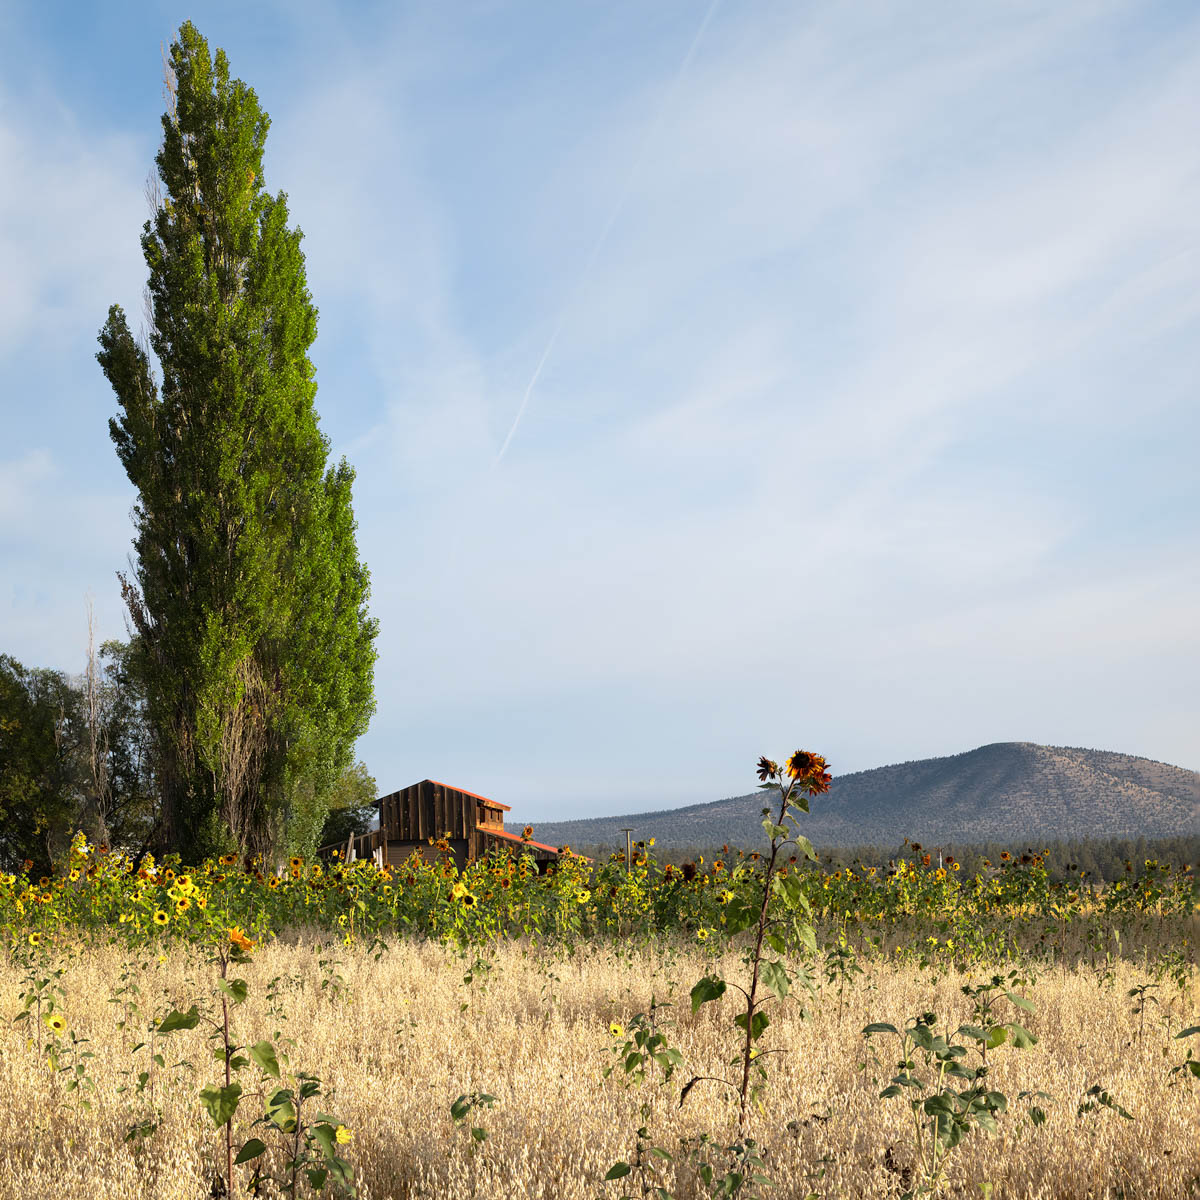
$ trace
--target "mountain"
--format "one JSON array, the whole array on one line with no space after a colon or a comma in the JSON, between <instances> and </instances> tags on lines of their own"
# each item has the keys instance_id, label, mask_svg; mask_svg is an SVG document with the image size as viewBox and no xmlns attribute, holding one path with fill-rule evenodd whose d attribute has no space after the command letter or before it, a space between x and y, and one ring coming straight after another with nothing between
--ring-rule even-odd
<instances>
[{"instance_id":1,"label":"mountain","mask_svg":"<svg viewBox=\"0 0 1200 1200\"><path fill-rule=\"evenodd\" d=\"M893 845L908 837L926 844L1037 841L1086 837L1159 837L1200 833L1200 772L1115 752L1008 742L987 745L959 755L903 763L835 777L829 793L811 800L812 813L801 821L801 829L817 846ZM753 845L763 840L761 809L772 794L756 791L746 795L669 810L580 820L537 823L534 835L540 840L577 846L624 846L622 827L633 826L635 839L656 837L658 847Z\"/></svg>"}]
</instances>

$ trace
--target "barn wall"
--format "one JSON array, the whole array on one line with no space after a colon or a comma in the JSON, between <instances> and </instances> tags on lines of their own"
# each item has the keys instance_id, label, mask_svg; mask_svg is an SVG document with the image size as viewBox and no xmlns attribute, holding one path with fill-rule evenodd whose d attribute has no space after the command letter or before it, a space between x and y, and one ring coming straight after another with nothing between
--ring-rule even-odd
<instances>
[{"instance_id":1,"label":"barn wall","mask_svg":"<svg viewBox=\"0 0 1200 1200\"><path fill-rule=\"evenodd\" d=\"M387 845L386 862L390 867L400 867L415 851L426 862L432 864L440 861L439 852L426 841L404 840L406 841L389 841ZM467 843L465 839L452 839L449 843L455 865L461 871L465 865L467 854Z\"/></svg>"}]
</instances>

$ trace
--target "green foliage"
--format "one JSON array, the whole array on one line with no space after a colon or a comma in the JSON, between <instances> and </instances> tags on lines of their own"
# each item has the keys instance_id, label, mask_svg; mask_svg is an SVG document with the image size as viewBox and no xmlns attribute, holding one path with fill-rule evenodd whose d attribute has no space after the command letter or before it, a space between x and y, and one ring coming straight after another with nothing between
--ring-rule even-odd
<instances>
[{"instance_id":1,"label":"green foliage","mask_svg":"<svg viewBox=\"0 0 1200 1200\"><path fill-rule=\"evenodd\" d=\"M1019 1048L1024 1049L1036 1044L1037 1038L1016 1021L996 1022L995 1015L1000 1001L1005 1000L1014 1006L1027 1012L1034 1012L1032 1002L1009 988L1025 981L1016 970L1010 970L1006 976L995 974L985 983L963 985L960 991L972 1001L973 1024L962 1026L959 1030L962 1035L975 1041L985 1065L988 1050L997 1048L1009 1040Z\"/></svg>"},{"instance_id":2,"label":"green foliage","mask_svg":"<svg viewBox=\"0 0 1200 1200\"><path fill-rule=\"evenodd\" d=\"M655 1144L648 1126L643 1123L636 1132L634 1157L630 1163L620 1159L612 1165L604 1176L604 1182L621 1182L621 1200L674 1200L674 1194L666 1187L666 1170L674 1161L673 1155L664 1148ZM650 1111L649 1105L642 1105L641 1110L643 1120L648 1119ZM628 1190L631 1184L638 1189L636 1193Z\"/></svg>"},{"instance_id":3,"label":"green foliage","mask_svg":"<svg viewBox=\"0 0 1200 1200\"><path fill-rule=\"evenodd\" d=\"M785 1002L797 982L812 992L812 979L796 957L816 952L815 932L808 920L812 910L797 873L789 873L780 856L790 846L811 861L816 857L809 841L794 828L798 814L809 812L809 798L827 791L830 777L823 757L797 750L782 768L764 757L759 760L758 773L763 788L778 793L778 812L764 807L762 824L771 844L760 873L752 868L759 855L752 854L748 871L734 870L717 900L725 909L719 920L729 938L753 931L742 957L748 975L743 982L728 981L714 971L700 978L689 991L693 1016L705 1005L722 1000L731 989L742 997L745 1006L732 1017L739 1047L729 1062L731 1076L693 1075L680 1092L681 1107L694 1087L706 1081L720 1084L737 1098L739 1140L723 1149L723 1162L715 1166L705 1155L710 1136L702 1133L691 1149L699 1179L712 1197L746 1196L748 1200L758 1200L762 1188L772 1186L759 1146L746 1133L750 1104L762 1107L767 1075L764 1065L765 1051L757 1044L771 1024L765 1004ZM658 1064L666 1083L683 1060L657 1027L653 1003L649 1014L640 1014L631 1024L631 1038L619 1050L627 1077L644 1080L649 1064ZM673 1157L653 1140L648 1127L649 1106L642 1105L643 1124L636 1132L634 1161L614 1163L605 1180L610 1181L635 1176L642 1197L672 1200L659 1172Z\"/></svg>"},{"instance_id":4,"label":"green foliage","mask_svg":"<svg viewBox=\"0 0 1200 1200\"><path fill-rule=\"evenodd\" d=\"M745 1133L750 1103L761 1104L767 1076L761 1048L756 1045L771 1023L764 1004L785 1001L796 982L812 992L812 980L805 967L787 962L816 952L815 932L809 921L811 907L798 874L785 868L780 857L791 846L811 862L816 857L810 842L794 827L799 814L809 812L809 798L827 791L830 777L823 757L797 750L783 769L764 757L759 760L758 772L762 788L778 794L778 812L764 807L762 825L771 843L760 875L753 875L749 889L727 892L723 922L730 936L753 929L753 939L742 955L749 978L731 985L744 999L744 1009L733 1017L733 1025L741 1032L738 1051L730 1062L734 1077L693 1077L683 1089L681 1104L695 1085L706 1080L723 1084L738 1096L739 1132ZM691 991L693 1011L722 997L730 984L714 972L698 981ZM769 958L768 950L781 958Z\"/></svg>"},{"instance_id":5,"label":"green foliage","mask_svg":"<svg viewBox=\"0 0 1200 1200\"><path fill-rule=\"evenodd\" d=\"M99 653L94 692L95 758L104 786L103 804L99 804L90 759L87 695L84 681L53 670L26 668L7 655L0 655L0 868L15 869L28 859L37 875L49 873L64 858L74 830L83 826L102 829L105 843L130 849L140 849L156 818L152 764L140 694L134 645L107 641Z\"/></svg>"},{"instance_id":6,"label":"green foliage","mask_svg":"<svg viewBox=\"0 0 1200 1200\"><path fill-rule=\"evenodd\" d=\"M870 1023L862 1031L868 1042L880 1035L896 1037L901 1046L901 1056L888 1083L880 1093L880 1099L902 1098L911 1107L916 1186L905 1197L935 1194L941 1187L947 1157L975 1127L995 1135L999 1129L997 1120L1008 1108L1007 1096L986 1086L987 1063L972 1067L965 1062L970 1049L960 1039L986 1044L988 1032L973 1026L961 1026L955 1031L938 1032L936 1014L927 1011L914 1019L902 1031L889 1022ZM1018 1047L1028 1043L1013 1041Z\"/></svg>"},{"instance_id":7,"label":"green foliage","mask_svg":"<svg viewBox=\"0 0 1200 1200\"><path fill-rule=\"evenodd\" d=\"M609 1030L619 1039L613 1050L626 1081L639 1084L643 1083L654 1066L658 1067L664 1083L672 1078L675 1070L682 1062L682 1056L678 1050L670 1046L659 1016L660 1010L668 1006L652 998L649 1012L637 1014L631 1019L627 1031L615 1025ZM609 1065L602 1074L608 1079L617 1067Z\"/></svg>"},{"instance_id":8,"label":"green foliage","mask_svg":"<svg viewBox=\"0 0 1200 1200\"><path fill-rule=\"evenodd\" d=\"M152 732L146 718L145 689L145 668L140 641L136 637L129 642L110 640L103 643L98 656L97 705L97 730L98 756L106 793L102 812L103 839L108 845L138 852L148 843L158 819L158 800Z\"/></svg>"},{"instance_id":9,"label":"green foliage","mask_svg":"<svg viewBox=\"0 0 1200 1200\"><path fill-rule=\"evenodd\" d=\"M840 931L836 942L827 946L823 969L826 983L837 987L838 1003L838 1021L841 1025L845 992L852 983L854 977L863 973L862 967L858 964L854 951L847 941L844 931Z\"/></svg>"},{"instance_id":10,"label":"green foliage","mask_svg":"<svg viewBox=\"0 0 1200 1200\"><path fill-rule=\"evenodd\" d=\"M353 473L344 461L327 469L328 442L318 429L311 347L317 315L306 285L300 231L289 228L286 197L264 189L262 158L269 120L252 89L230 77L228 61L187 22L171 47L163 142L156 161L161 192L142 236L152 317L147 346L137 344L118 305L110 309L97 356L121 407L109 428L122 464L136 489L136 579L121 582L143 652L146 702L162 796L163 840L191 857L215 850L266 852L287 844L285 828L293 818L302 827L301 841L316 840L332 790L371 714L375 624L366 614L368 573L357 557L351 499Z\"/></svg>"},{"instance_id":11,"label":"green foliage","mask_svg":"<svg viewBox=\"0 0 1200 1200\"><path fill-rule=\"evenodd\" d=\"M766 1166L761 1148L753 1138L747 1137L727 1147L717 1147L706 1133L684 1143L696 1165L698 1177L710 1197L726 1200L741 1197L745 1200L762 1200L762 1189L772 1187L772 1181L765 1173ZM816 1200L810 1194L805 1200Z\"/></svg>"},{"instance_id":12,"label":"green foliage","mask_svg":"<svg viewBox=\"0 0 1200 1200\"><path fill-rule=\"evenodd\" d=\"M37 874L46 874L66 850L85 785L81 755L82 717L79 692L61 671L29 670L9 656L0 654L0 867L16 871L26 859Z\"/></svg>"},{"instance_id":13,"label":"green foliage","mask_svg":"<svg viewBox=\"0 0 1200 1200\"><path fill-rule=\"evenodd\" d=\"M1171 1067L1168 1072L1168 1077L1172 1086L1182 1083L1189 1083L1194 1079L1200 1079L1200 1058L1196 1057L1194 1047L1189 1044L1185 1059L1181 1062ZM1176 1040L1200 1036L1200 1025L1194 1025L1184 1029L1175 1035Z\"/></svg>"},{"instance_id":14,"label":"green foliage","mask_svg":"<svg viewBox=\"0 0 1200 1200\"><path fill-rule=\"evenodd\" d=\"M1082 1095L1077 1110L1077 1116L1082 1117L1093 1112L1098 1112L1101 1108L1106 1109L1127 1120L1134 1120L1133 1114L1125 1108L1101 1085L1090 1086Z\"/></svg>"},{"instance_id":15,"label":"green foliage","mask_svg":"<svg viewBox=\"0 0 1200 1200\"><path fill-rule=\"evenodd\" d=\"M376 782L362 762L357 762L343 771L328 796L328 810L318 836L313 839L315 845L308 847L299 836L295 824L288 829L292 852L304 857L317 848L336 845L344 846L351 834L359 835L368 831L377 812L376 799L378 792Z\"/></svg>"},{"instance_id":16,"label":"green foliage","mask_svg":"<svg viewBox=\"0 0 1200 1200\"><path fill-rule=\"evenodd\" d=\"M228 942L222 941L211 950L206 962L216 969L212 991L184 1010L174 1009L156 1023L155 1032L161 1037L205 1027L212 1058L222 1066L223 1078L200 1089L198 1099L224 1143L225 1175L213 1181L213 1195L237 1195L237 1168L252 1163L248 1192L253 1195L267 1194L266 1185L274 1185L275 1193L295 1198L305 1180L313 1194L321 1194L329 1183L346 1196L355 1196L354 1170L341 1153L351 1134L335 1118L322 1111L311 1112L312 1102L323 1095L321 1079L309 1073L288 1070L288 1058L269 1038L245 1045L235 1041L232 1016L248 999L249 987L245 979L229 977L230 965L250 963L253 944L240 930L230 929ZM243 1101L252 1095L264 1096L263 1113L250 1123L267 1137L244 1137L238 1145L234 1125ZM153 1136L159 1122L152 1117L135 1124L127 1138ZM259 1071L260 1086L248 1093L237 1076L253 1066ZM159 1067L165 1065L161 1055L154 1056ZM277 1153L267 1157L273 1142Z\"/></svg>"},{"instance_id":17,"label":"green foliage","mask_svg":"<svg viewBox=\"0 0 1200 1200\"><path fill-rule=\"evenodd\" d=\"M469 1128L472 1144L479 1144L486 1140L488 1135L484 1127L471 1125L469 1121L472 1112L484 1108L491 1109L494 1105L497 1097L484 1092L476 1091L456 1097L450 1107L450 1115L455 1125Z\"/></svg>"}]
</instances>

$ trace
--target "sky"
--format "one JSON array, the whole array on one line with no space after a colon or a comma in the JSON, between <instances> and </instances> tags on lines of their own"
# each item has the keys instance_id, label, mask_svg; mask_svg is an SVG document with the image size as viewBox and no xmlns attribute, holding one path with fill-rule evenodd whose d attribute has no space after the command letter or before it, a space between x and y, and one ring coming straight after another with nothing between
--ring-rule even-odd
<instances>
[{"instance_id":1,"label":"sky","mask_svg":"<svg viewBox=\"0 0 1200 1200\"><path fill-rule=\"evenodd\" d=\"M128 568L134 496L107 434L117 403L93 356L109 304L120 303L138 324L146 273L138 242L163 109L161 47L191 18L271 114L265 185L286 192L320 315L314 358L322 429L357 471L354 504L379 629L375 718L356 749L385 793L431 776L514 806L510 820L566 819L696 803L751 791L757 756L817 750L839 774L1011 740L1109 749L1200 769L1200 137L1200 8L1188 2L739 3L735 0L533 3L109 3L4 0L0 27L0 649L28 665L83 670L90 596L100 638L126 635L116 571Z\"/></svg>"}]
</instances>

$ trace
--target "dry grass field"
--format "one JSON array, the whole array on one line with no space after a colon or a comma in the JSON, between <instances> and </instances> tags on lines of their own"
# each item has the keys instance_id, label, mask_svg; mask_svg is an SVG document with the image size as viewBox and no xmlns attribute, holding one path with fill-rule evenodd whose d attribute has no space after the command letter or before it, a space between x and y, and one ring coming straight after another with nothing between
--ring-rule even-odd
<instances>
[{"instance_id":1,"label":"dry grass field","mask_svg":"<svg viewBox=\"0 0 1200 1200\"><path fill-rule=\"evenodd\" d=\"M620 1184L601 1182L612 1162L631 1157L644 1103L658 1144L676 1149L682 1136L732 1134L736 1117L729 1098L713 1084L698 1084L681 1110L678 1084L694 1073L718 1074L734 1051L729 999L691 1013L686 990L712 963L694 951L624 955L594 945L567 955L508 943L464 984L470 961L436 945L399 944L376 963L366 952L338 946L339 967L322 969L314 943L266 946L238 971L250 984L249 1000L234 1012L236 1040L291 1039L291 1069L313 1072L337 1093L326 1105L353 1133L347 1149L365 1198L589 1200L621 1195ZM1168 1087L1167 1067L1185 1056L1182 1041L1168 1042L1160 1009L1149 1008L1142 1038L1126 992L1147 975L1123 964L1111 980L1055 969L1022 990L1036 1002L1036 1014L1022 1018L1040 1042L1026 1051L1004 1046L992 1053L991 1085L1011 1098L997 1137L976 1130L950 1157L944 1194L996 1200L1175 1200L1200 1194L1200 1085ZM63 1012L94 1052L90 1111L71 1103L10 1017L20 1009L20 972L0 968L0 1200L192 1200L209 1195L219 1137L197 1101L198 1088L218 1077L199 1031L175 1033L165 1046L169 1062L187 1056L199 1066L168 1073L155 1086L164 1121L155 1137L127 1143L125 1133L151 1106L127 1090L133 1036L118 1029L112 994L127 958L115 950L85 951L67 966ZM929 1008L957 1023L969 1015L960 986L989 972L933 977L913 967L865 963L838 1021L836 993L822 991L806 1020L793 999L777 1010L763 1045L786 1052L771 1056L765 1111L753 1117L752 1135L767 1147L773 1197L896 1197L912 1157L910 1116L903 1100L879 1101L880 1084L858 1069L865 1057L861 1028L870 1021L903 1022ZM653 995L672 1001L669 1033L686 1063L674 1083L627 1087L602 1073L614 1061L609 1023L627 1024ZM147 1000L186 1000L185 976L205 969L180 956L150 963L140 977ZM454 1097L477 1090L496 1096L495 1106L474 1118L490 1135L479 1147L448 1115ZM1135 1119L1102 1109L1077 1117L1080 1096L1100 1083ZM1197 1021L1195 977L1171 1009L1172 1031ZM1046 1123L1034 1128L1017 1096L1022 1090L1048 1092ZM257 1101L248 1095L236 1118L244 1138ZM697 1194L686 1165L674 1185L680 1197ZM283 979L270 1012L267 982Z\"/></svg>"}]
</instances>

